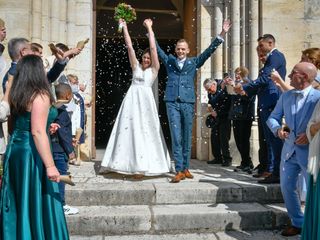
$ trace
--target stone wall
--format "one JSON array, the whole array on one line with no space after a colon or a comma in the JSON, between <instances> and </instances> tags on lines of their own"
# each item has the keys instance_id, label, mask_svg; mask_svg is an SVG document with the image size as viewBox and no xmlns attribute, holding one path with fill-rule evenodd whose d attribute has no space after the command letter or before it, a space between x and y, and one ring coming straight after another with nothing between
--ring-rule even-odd
<instances>
[{"instance_id":1,"label":"stone wall","mask_svg":"<svg viewBox=\"0 0 320 240\"><path fill-rule=\"evenodd\" d=\"M258 68L255 50L257 36L262 33L273 33L277 40L277 48L286 54L287 62L287 68L288 72L292 69L293 65L300 60L301 50L310 47L320 47L320 2L316 0L272 0L268 1L256 0L198 0L197 5L198 16L197 23L197 31L198 53L204 50L215 36L220 32L223 18L232 18L235 23L231 32L228 36L224 45L219 47L215 54L205 64L199 72L197 91L198 97L196 119L197 159L206 160L210 158L210 144L209 131L204 125L204 116L206 112L206 94L202 86L203 81L209 77L221 78L223 73L238 64L242 64L250 67L252 79L256 77ZM6 21L8 39L15 37L25 37L33 41L38 42L44 46L44 55L50 54L47 44L51 42L64 42L71 48L79 41L88 37L92 40L94 31L93 26L93 1L87 0L32 0L28 1L18 0L0 0L0 17ZM92 57L94 53L91 40L86 46L82 53L69 63L66 72L78 74L80 81L88 83L87 93L92 94ZM88 126L87 132L91 140L92 112L88 111ZM258 143L254 139L254 153ZM10 61L6 53L8 64ZM231 143L234 149L234 142Z\"/></svg>"},{"instance_id":2,"label":"stone wall","mask_svg":"<svg viewBox=\"0 0 320 240\"><path fill-rule=\"evenodd\" d=\"M93 31L93 4L91 0L32 0L28 1L22 0L0 0L0 17L6 22L7 34L7 38L4 43L7 47L7 41L14 37L23 37L29 39L30 41L40 43L44 48L44 56L49 56L51 53L48 47L48 43L56 43L60 42L64 43L70 47L75 47L78 41L90 38L89 42L80 54L69 62L66 69L66 73L72 73L78 75L80 82L87 82L87 93L92 95L92 57L93 51L92 47ZM88 134L89 139L91 139L92 112L89 109L87 118ZM11 62L6 51L5 52L8 68Z\"/></svg>"}]
</instances>

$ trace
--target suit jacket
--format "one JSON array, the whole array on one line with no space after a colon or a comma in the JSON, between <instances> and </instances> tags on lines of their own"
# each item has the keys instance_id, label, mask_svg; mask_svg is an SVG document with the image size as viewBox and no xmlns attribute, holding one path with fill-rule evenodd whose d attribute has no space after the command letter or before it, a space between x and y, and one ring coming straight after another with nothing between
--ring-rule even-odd
<instances>
[{"instance_id":1,"label":"suit jacket","mask_svg":"<svg viewBox=\"0 0 320 240\"><path fill-rule=\"evenodd\" d=\"M60 127L55 134L51 137L52 143L52 149L53 153L66 153L67 156L74 151L74 149L72 143L72 125L71 120L67 111L66 110L66 106L62 105L62 106L58 108L58 115L54 122L59 124L61 126Z\"/></svg>"},{"instance_id":2,"label":"suit jacket","mask_svg":"<svg viewBox=\"0 0 320 240\"><path fill-rule=\"evenodd\" d=\"M47 73L47 77L49 82L51 83L55 81L60 75L63 71L66 65L65 63L60 63L57 61L56 61L53 66ZM6 84L8 80L8 75L10 75L14 76L16 72L16 69L17 63L12 61L11 66L4 77L2 83L3 93L5 92L6 88Z\"/></svg>"},{"instance_id":3,"label":"suit jacket","mask_svg":"<svg viewBox=\"0 0 320 240\"><path fill-rule=\"evenodd\" d=\"M256 80L244 85L243 88L249 97L258 94L258 109L273 109L277 102L282 92L278 89L270 78L270 75L273 69L279 72L280 76L285 80L286 72L286 61L284 56L281 52L275 49L269 55L263 68L259 71L259 75Z\"/></svg>"},{"instance_id":4,"label":"suit jacket","mask_svg":"<svg viewBox=\"0 0 320 240\"><path fill-rule=\"evenodd\" d=\"M221 85L222 80L216 80L217 82L217 90L215 94L208 93L208 97L209 101L208 102L212 107L215 112L216 110L217 115L217 119L223 119L228 117L229 110L230 110L231 99L231 95L228 94L225 87L225 89L222 89L220 83Z\"/></svg>"},{"instance_id":5,"label":"suit jacket","mask_svg":"<svg viewBox=\"0 0 320 240\"><path fill-rule=\"evenodd\" d=\"M287 160L291 157L293 153L296 153L298 159L307 167L308 151L309 144L303 145L298 145L294 143L298 135L302 133L306 133L306 130L308 122L311 117L315 107L317 103L320 98L320 91L311 88L311 89L303 105L297 114L295 114L296 96L293 89L282 94L273 111L267 121L267 125L277 137L277 130L281 128L282 118L284 117L287 125L290 129L289 137L285 140L282 151L281 158Z\"/></svg>"},{"instance_id":6,"label":"suit jacket","mask_svg":"<svg viewBox=\"0 0 320 240\"><path fill-rule=\"evenodd\" d=\"M160 47L157 42L157 50L159 57L165 66L167 71L168 77L164 98L164 101L173 102L177 100L188 103L195 103L195 99L194 78L196 74L197 69L200 68L211 55L224 40L220 37L216 37L207 49L197 57L186 58L182 69L178 66L178 62L176 57L171 54L167 55Z\"/></svg>"},{"instance_id":7,"label":"suit jacket","mask_svg":"<svg viewBox=\"0 0 320 240\"><path fill-rule=\"evenodd\" d=\"M5 137L4 136L2 124L3 122L7 121L8 117L10 114L10 108L8 103L4 101L1 101L0 104L0 154L1 154L5 153L6 147Z\"/></svg>"}]
</instances>

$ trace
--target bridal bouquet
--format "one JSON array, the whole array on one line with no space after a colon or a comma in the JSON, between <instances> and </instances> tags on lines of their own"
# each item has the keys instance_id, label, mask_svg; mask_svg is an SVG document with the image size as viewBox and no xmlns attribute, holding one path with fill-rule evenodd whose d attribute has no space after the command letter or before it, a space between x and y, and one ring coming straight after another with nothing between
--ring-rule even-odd
<instances>
[{"instance_id":1,"label":"bridal bouquet","mask_svg":"<svg viewBox=\"0 0 320 240\"><path fill-rule=\"evenodd\" d=\"M136 20L136 14L135 9L131 7L132 6L125 3L119 3L115 9L114 19L117 21L119 21L119 19L122 19L128 23L134 20ZM122 32L122 24L119 24L118 31L119 33Z\"/></svg>"}]
</instances>

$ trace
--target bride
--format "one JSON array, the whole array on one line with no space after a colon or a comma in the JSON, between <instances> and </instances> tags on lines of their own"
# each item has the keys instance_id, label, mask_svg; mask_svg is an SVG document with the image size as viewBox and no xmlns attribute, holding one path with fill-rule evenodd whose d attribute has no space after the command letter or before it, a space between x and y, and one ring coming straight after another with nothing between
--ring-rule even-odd
<instances>
[{"instance_id":1,"label":"bride","mask_svg":"<svg viewBox=\"0 0 320 240\"><path fill-rule=\"evenodd\" d=\"M112 130L102 162L100 172L110 171L125 174L135 174L136 178L147 176L158 175L169 172L170 168L170 158L163 136L159 120L157 109L152 90L153 83L157 76L160 65L158 59L151 19L146 19L143 24L146 28L148 32L150 49L146 49L143 54L141 64L139 64L134 51L126 23L124 20L120 19L118 23L123 25L123 30L125 42L128 50L129 59L133 73L133 77L131 85L122 103Z\"/></svg>"}]
</instances>

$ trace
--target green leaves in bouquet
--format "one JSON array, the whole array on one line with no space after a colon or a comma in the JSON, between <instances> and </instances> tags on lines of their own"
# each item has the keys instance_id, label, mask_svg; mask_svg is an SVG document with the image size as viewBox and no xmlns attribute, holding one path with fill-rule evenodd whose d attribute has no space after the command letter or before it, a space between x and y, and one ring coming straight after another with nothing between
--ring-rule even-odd
<instances>
[{"instance_id":1,"label":"green leaves in bouquet","mask_svg":"<svg viewBox=\"0 0 320 240\"><path fill-rule=\"evenodd\" d=\"M132 6L125 3L119 3L115 9L114 19L117 21L119 21L119 19L123 19L124 20L128 23L134 20L136 20L136 14L135 9L131 7Z\"/></svg>"}]
</instances>

